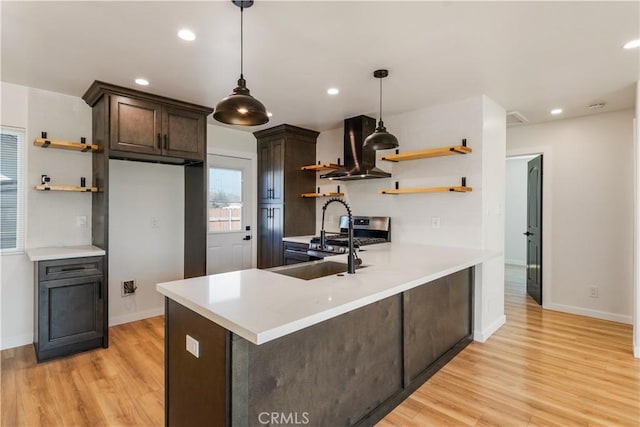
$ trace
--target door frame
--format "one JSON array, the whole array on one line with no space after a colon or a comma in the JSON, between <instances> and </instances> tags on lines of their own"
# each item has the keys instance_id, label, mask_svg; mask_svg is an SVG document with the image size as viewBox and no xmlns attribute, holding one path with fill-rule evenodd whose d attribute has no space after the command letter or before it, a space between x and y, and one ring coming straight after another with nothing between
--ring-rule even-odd
<instances>
[{"instance_id":1,"label":"door frame","mask_svg":"<svg viewBox=\"0 0 640 427\"><path fill-rule=\"evenodd\" d=\"M512 148L507 144L507 151L505 161L509 158L527 156L535 156L542 155L542 160L544 175L542 181L542 284L542 307L545 309L554 309L554 304L551 297L553 288L552 273L553 266L552 261L552 241L551 237L552 233L552 203L553 163L553 150L551 146L541 146L536 150Z\"/></svg>"},{"instance_id":2,"label":"door frame","mask_svg":"<svg viewBox=\"0 0 640 427\"><path fill-rule=\"evenodd\" d=\"M207 176L208 178L209 161L208 163L209 155L215 155L240 158L250 160L253 177L249 184L249 195L253 204L253 209L251 223L250 223L252 235L254 236L251 249L251 268L256 268L257 262L257 244L256 240L257 224L257 208L258 204L257 185L257 152L251 152L239 151L216 148L209 148L207 151Z\"/></svg>"}]
</instances>

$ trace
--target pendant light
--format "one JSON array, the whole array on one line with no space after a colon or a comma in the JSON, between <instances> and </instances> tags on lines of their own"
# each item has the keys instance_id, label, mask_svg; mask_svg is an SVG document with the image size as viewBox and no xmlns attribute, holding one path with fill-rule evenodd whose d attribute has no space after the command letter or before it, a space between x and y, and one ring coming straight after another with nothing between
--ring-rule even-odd
<instances>
[{"instance_id":1,"label":"pendant light","mask_svg":"<svg viewBox=\"0 0 640 427\"><path fill-rule=\"evenodd\" d=\"M388 76L388 70L384 69L374 71L373 75L374 77L380 79L380 116L378 125L374 132L367 137L364 142L363 147L374 150L381 150L397 148L399 144L397 138L393 135L387 132L382 119L382 79Z\"/></svg>"},{"instance_id":2,"label":"pendant light","mask_svg":"<svg viewBox=\"0 0 640 427\"><path fill-rule=\"evenodd\" d=\"M267 123L269 119L265 106L258 100L251 95L243 75L243 17L244 9L253 6L254 0L232 0L232 3L241 8L241 63L240 77L237 83L237 87L233 89L233 93L223 99L216 105L213 117L218 121L226 124L248 126L252 126L261 125Z\"/></svg>"}]
</instances>

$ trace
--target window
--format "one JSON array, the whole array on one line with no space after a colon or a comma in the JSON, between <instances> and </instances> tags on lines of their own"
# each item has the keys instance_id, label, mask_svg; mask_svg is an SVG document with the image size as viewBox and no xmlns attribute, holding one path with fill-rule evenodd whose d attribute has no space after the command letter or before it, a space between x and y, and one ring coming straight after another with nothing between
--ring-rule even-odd
<instances>
[{"instance_id":1,"label":"window","mask_svg":"<svg viewBox=\"0 0 640 427\"><path fill-rule=\"evenodd\" d=\"M208 208L209 232L223 232L238 231L242 230L242 170L213 167L209 168L209 204Z\"/></svg>"},{"instance_id":2,"label":"window","mask_svg":"<svg viewBox=\"0 0 640 427\"><path fill-rule=\"evenodd\" d=\"M24 246L24 139L25 135L23 129L2 127L0 131L0 252L5 253L22 251Z\"/></svg>"}]
</instances>

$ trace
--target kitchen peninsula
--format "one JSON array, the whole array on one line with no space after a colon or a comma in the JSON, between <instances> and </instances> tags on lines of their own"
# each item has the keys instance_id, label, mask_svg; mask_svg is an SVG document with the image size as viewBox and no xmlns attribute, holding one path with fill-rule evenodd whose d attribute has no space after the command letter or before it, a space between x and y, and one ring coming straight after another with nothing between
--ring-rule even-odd
<instances>
[{"instance_id":1,"label":"kitchen peninsula","mask_svg":"<svg viewBox=\"0 0 640 427\"><path fill-rule=\"evenodd\" d=\"M165 367L166 421L168 425L258 425L271 422L265 415L308 421L307 425L373 425L472 341L474 267L495 255L483 250L394 243L374 245L360 252L365 267L352 274L335 274L310 280L304 280L265 270L252 269L157 284L157 290L166 297ZM335 256L318 262L344 261L345 256Z\"/></svg>"}]
</instances>

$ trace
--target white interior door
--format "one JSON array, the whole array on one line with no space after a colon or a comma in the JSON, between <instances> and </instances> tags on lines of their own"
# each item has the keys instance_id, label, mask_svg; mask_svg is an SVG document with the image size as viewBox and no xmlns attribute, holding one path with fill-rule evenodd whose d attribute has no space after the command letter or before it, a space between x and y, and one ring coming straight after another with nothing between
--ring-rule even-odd
<instances>
[{"instance_id":1,"label":"white interior door","mask_svg":"<svg viewBox=\"0 0 640 427\"><path fill-rule=\"evenodd\" d=\"M221 155L208 155L208 225L207 248L207 274L213 274L251 268L252 260L253 229L251 229L253 209L251 193L252 173L252 161L248 159Z\"/></svg>"}]
</instances>

